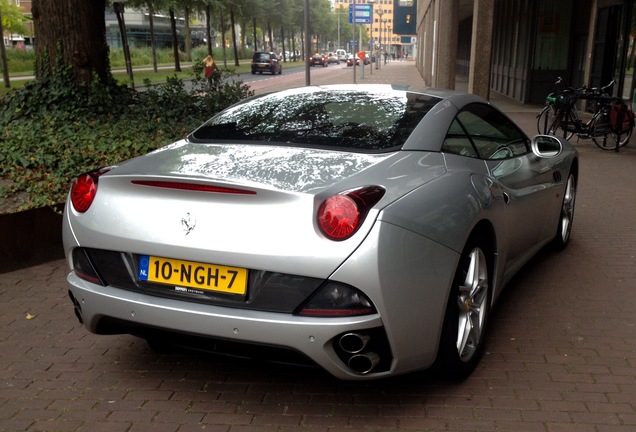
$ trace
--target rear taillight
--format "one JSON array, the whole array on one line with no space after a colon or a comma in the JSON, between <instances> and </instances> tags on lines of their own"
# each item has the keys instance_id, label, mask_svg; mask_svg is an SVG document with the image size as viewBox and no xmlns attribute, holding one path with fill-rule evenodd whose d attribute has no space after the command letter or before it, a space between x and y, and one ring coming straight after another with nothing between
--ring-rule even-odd
<instances>
[{"instance_id":1,"label":"rear taillight","mask_svg":"<svg viewBox=\"0 0 636 432\"><path fill-rule=\"evenodd\" d=\"M370 208L374 205L381 199L385 192L384 188L377 186L369 186L348 191L331 197L324 201L319 208L317 216L319 226L322 231L329 239L338 241L347 239L352 236L363 222Z\"/></svg>"},{"instance_id":2,"label":"rear taillight","mask_svg":"<svg viewBox=\"0 0 636 432\"><path fill-rule=\"evenodd\" d=\"M70 197L73 208L80 213L86 212L91 205L97 192L97 185L99 177L112 169L111 166L80 175L74 181L71 188Z\"/></svg>"}]
</instances>

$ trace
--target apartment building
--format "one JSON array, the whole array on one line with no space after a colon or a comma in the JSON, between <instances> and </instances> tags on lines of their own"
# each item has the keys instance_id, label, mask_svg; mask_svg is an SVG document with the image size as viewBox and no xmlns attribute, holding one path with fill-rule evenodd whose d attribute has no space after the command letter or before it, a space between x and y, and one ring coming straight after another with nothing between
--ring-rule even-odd
<instances>
[{"instance_id":1,"label":"apartment building","mask_svg":"<svg viewBox=\"0 0 636 432\"><path fill-rule=\"evenodd\" d=\"M370 47L391 53L400 52L405 48L410 51L412 42L412 35L401 35L395 33L394 12L395 7L394 4L396 0L334 0L334 12L347 15L342 20L343 25L349 22L348 12L351 5L359 5L364 4L371 5L373 15L371 19L372 23L364 26L369 37L370 43ZM339 48L343 48L349 51L354 51L350 47L346 46L349 41L341 41Z\"/></svg>"},{"instance_id":2,"label":"apartment building","mask_svg":"<svg viewBox=\"0 0 636 432\"><path fill-rule=\"evenodd\" d=\"M20 49L25 49L32 48L33 44L33 24L31 19L27 19L24 24L25 30L24 34L12 32L8 29L3 29L3 42L6 47L14 47ZM9 2L15 4L24 15L28 17L31 17L32 0L9 0Z\"/></svg>"}]
</instances>

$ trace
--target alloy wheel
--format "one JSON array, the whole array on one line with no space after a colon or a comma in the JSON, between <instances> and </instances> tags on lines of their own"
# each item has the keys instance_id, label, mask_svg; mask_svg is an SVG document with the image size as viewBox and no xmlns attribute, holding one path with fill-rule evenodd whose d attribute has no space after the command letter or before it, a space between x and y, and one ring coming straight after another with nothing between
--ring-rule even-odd
<instances>
[{"instance_id":1,"label":"alloy wheel","mask_svg":"<svg viewBox=\"0 0 636 432\"><path fill-rule=\"evenodd\" d=\"M487 262L483 250L477 246L470 252L463 284L459 286L457 305L459 312L459 318L456 344L460 360L465 362L470 361L478 350L481 342L486 320L488 296L488 277Z\"/></svg>"}]
</instances>

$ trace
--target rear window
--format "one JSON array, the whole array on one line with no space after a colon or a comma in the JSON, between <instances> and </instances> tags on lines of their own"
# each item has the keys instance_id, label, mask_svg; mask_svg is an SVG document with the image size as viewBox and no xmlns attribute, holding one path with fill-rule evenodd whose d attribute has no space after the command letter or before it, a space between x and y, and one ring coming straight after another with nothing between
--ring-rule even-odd
<instances>
[{"instance_id":1,"label":"rear window","mask_svg":"<svg viewBox=\"0 0 636 432\"><path fill-rule=\"evenodd\" d=\"M429 110L441 100L437 97L401 91L371 92L356 90L329 90L313 89L302 91L288 91L257 97L218 114L192 133L189 138L191 142L238 141L271 145L275 143L281 144L365 152L384 151L399 149Z\"/></svg>"},{"instance_id":2,"label":"rear window","mask_svg":"<svg viewBox=\"0 0 636 432\"><path fill-rule=\"evenodd\" d=\"M269 62L270 60L270 54L268 53L256 53L255 55L254 53L253 60L255 62Z\"/></svg>"}]
</instances>

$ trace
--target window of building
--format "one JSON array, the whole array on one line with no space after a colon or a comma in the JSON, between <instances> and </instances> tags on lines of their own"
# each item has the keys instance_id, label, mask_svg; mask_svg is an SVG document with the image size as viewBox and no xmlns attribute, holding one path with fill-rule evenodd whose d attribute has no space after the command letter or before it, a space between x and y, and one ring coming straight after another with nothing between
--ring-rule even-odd
<instances>
[{"instance_id":1,"label":"window of building","mask_svg":"<svg viewBox=\"0 0 636 432\"><path fill-rule=\"evenodd\" d=\"M572 7L572 0L563 0L556 2L553 0L540 0L538 11L537 36L533 69L538 70L563 70L567 69L570 38L570 19Z\"/></svg>"}]
</instances>

